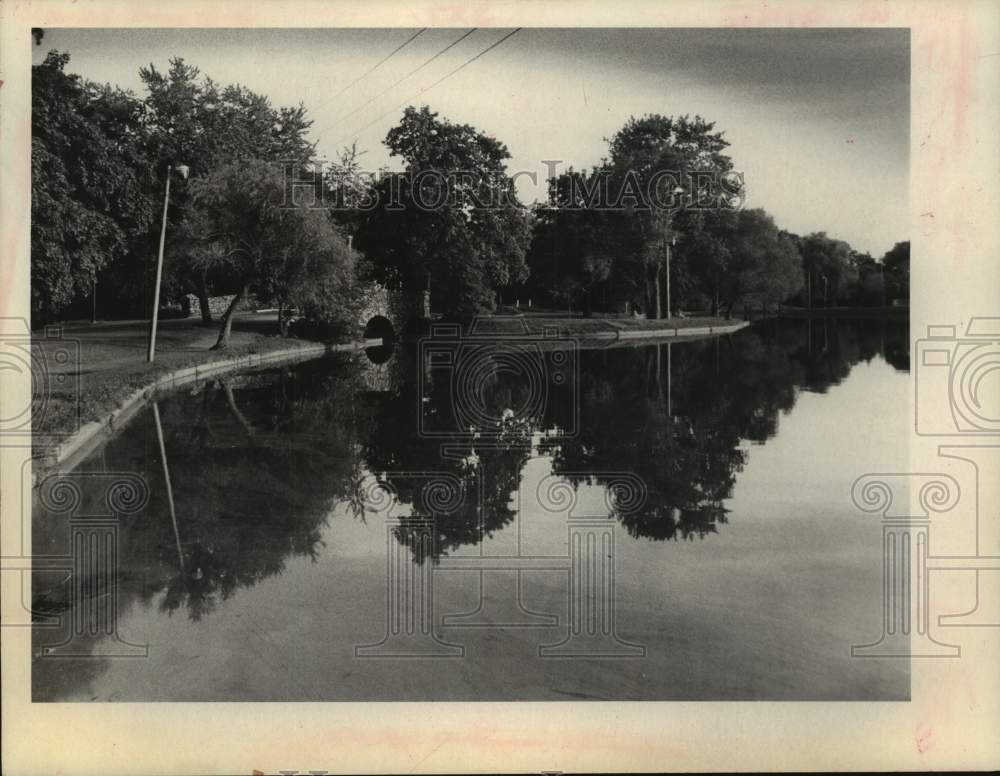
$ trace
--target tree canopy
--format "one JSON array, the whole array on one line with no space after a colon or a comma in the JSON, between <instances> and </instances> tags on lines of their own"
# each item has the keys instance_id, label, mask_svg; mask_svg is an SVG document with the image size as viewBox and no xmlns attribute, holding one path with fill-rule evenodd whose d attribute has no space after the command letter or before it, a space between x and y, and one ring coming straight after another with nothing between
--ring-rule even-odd
<instances>
[{"instance_id":1,"label":"tree canopy","mask_svg":"<svg viewBox=\"0 0 1000 776\"><path fill-rule=\"evenodd\" d=\"M262 159L227 163L192 183L192 200L200 214L199 228L195 234L201 249L191 254L196 268L227 269L239 282L238 290L223 318L217 349L227 345L233 314L250 290L278 304L280 311L287 308L297 295L314 293L319 286L340 299L350 286L353 278L354 255L333 227L328 210L284 202L285 183L282 170Z\"/></svg>"},{"instance_id":2,"label":"tree canopy","mask_svg":"<svg viewBox=\"0 0 1000 776\"><path fill-rule=\"evenodd\" d=\"M831 238L824 232L817 232L806 236L802 241L801 248L803 263L807 286L811 288L811 298L814 302L819 300L836 305L841 294L857 277L856 269L851 261L851 246L844 241Z\"/></svg>"},{"instance_id":3,"label":"tree canopy","mask_svg":"<svg viewBox=\"0 0 1000 776\"><path fill-rule=\"evenodd\" d=\"M157 190L163 191L168 165L186 164L195 180L224 165L244 160L266 160L291 171L305 167L313 156L315 147L306 135L311 124L302 105L290 108L274 108L267 98L240 85L221 86L181 58L173 58L166 72L161 72L151 65L139 71L146 90L148 153L154 164ZM184 240L172 240L171 260L166 266L165 287L175 294L196 293L201 301L203 320L211 321L206 301L210 292L234 292L239 290L241 280L229 272L226 264L213 264L211 271L190 252L196 245ZM192 218L187 192L176 188L171 199L171 219L184 235L191 232L183 226L186 219Z\"/></svg>"},{"instance_id":4,"label":"tree canopy","mask_svg":"<svg viewBox=\"0 0 1000 776\"><path fill-rule=\"evenodd\" d=\"M134 241L148 229L153 219L153 208L147 194L147 162L144 152L143 104L131 94L108 86L102 87L64 71L70 56L54 51L49 53L42 64L32 67L31 266L31 308L34 322L50 320L64 310L78 295L89 294L97 273L115 261L143 258L134 254Z\"/></svg>"},{"instance_id":5,"label":"tree canopy","mask_svg":"<svg viewBox=\"0 0 1000 776\"><path fill-rule=\"evenodd\" d=\"M377 186L377 206L368 211L359 227L358 244L369 255L378 279L411 295L433 289L434 308L450 316L467 317L495 309L495 290L526 279L525 253L530 239L528 213L518 200L512 179L506 173L507 148L500 142L468 125L450 123L425 107L418 109L408 106L400 124L389 131L385 142L393 156L402 158L405 166L403 173L385 175Z\"/></svg>"},{"instance_id":6,"label":"tree canopy","mask_svg":"<svg viewBox=\"0 0 1000 776\"><path fill-rule=\"evenodd\" d=\"M882 262L886 275L885 281L886 291L890 298L901 298L908 299L910 287L910 241L896 243L883 257Z\"/></svg>"},{"instance_id":7,"label":"tree canopy","mask_svg":"<svg viewBox=\"0 0 1000 776\"><path fill-rule=\"evenodd\" d=\"M163 70L152 64L140 70L143 97L65 73L69 55L52 52L33 71L32 162L32 311L35 322L54 319L108 280L120 313L142 314L149 308L162 203L170 167L188 166L190 182L172 179L162 297L174 301L196 293L205 322L210 324L209 295L235 294L240 301L252 290L278 307L282 324L293 306L331 322L344 318L359 274L404 293L421 313L429 299L433 312L460 319L492 312L501 298L524 295L577 311L640 312L651 318L691 309L730 313L738 304L773 305L792 300L807 305L884 304L909 294L909 242L897 243L880 261L821 231L801 237L781 230L763 208L744 210L743 176L735 172L724 132L702 116L649 114L630 118L607 141L606 157L590 169L561 171L549 180L548 202L527 208L520 201L507 166L511 156L506 144L473 126L445 119L427 107L408 107L383 142L403 169L374 175L362 170L357 146L347 148L322 176L316 175L311 125L305 106L279 107L241 84L219 84L180 57ZM219 345L225 344L232 311L225 316Z\"/></svg>"},{"instance_id":8,"label":"tree canopy","mask_svg":"<svg viewBox=\"0 0 1000 776\"><path fill-rule=\"evenodd\" d=\"M669 265L672 308L678 299L710 298L714 314L723 306L728 314L739 300L761 304L778 304L800 288L801 261L795 241L777 228L772 217L762 210L741 210L742 183L731 175L733 162L724 152L728 144L711 122L698 118L652 115L630 120L609 142L609 160L588 172L568 171L549 180L549 205L537 210L537 222L529 258L534 277L531 283L557 302L580 305L588 312L594 302L620 309L623 302L654 316L668 312L660 300L665 291Z\"/></svg>"}]
</instances>

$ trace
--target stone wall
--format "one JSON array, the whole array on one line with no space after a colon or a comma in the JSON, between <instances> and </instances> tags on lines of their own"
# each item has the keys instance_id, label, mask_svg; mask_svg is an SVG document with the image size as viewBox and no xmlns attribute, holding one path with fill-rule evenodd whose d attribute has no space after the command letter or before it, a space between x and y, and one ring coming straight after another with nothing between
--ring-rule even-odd
<instances>
[{"instance_id":1,"label":"stone wall","mask_svg":"<svg viewBox=\"0 0 1000 776\"><path fill-rule=\"evenodd\" d=\"M369 320L376 316L382 316L390 320L397 331L401 330L412 317L420 317L426 311L418 310L419 304L407 305L399 292L390 290L376 282L365 287L361 295L361 303L358 312L357 331L359 335ZM209 307L214 319L223 316L235 295L209 297ZM189 308L188 317L200 317L201 310L197 295L189 294L186 298ZM258 309L262 306L252 293L239 307L241 311ZM429 300L421 296L425 309L429 304Z\"/></svg>"},{"instance_id":2,"label":"stone wall","mask_svg":"<svg viewBox=\"0 0 1000 776\"><path fill-rule=\"evenodd\" d=\"M403 328L413 313L405 304L401 294L395 291L391 291L378 283L373 283L365 287L361 297L361 303L358 313L358 325L362 331L368 321L375 316L381 316L387 318L393 325L397 332Z\"/></svg>"},{"instance_id":3,"label":"stone wall","mask_svg":"<svg viewBox=\"0 0 1000 776\"><path fill-rule=\"evenodd\" d=\"M235 295L225 295L223 296L215 296L209 298L209 308L213 316L217 318L223 315L228 308ZM190 294L186 296L189 303L189 317L200 317L201 313L200 303L196 295ZM251 294L241 304L238 309L242 311L256 309L258 305L256 298Z\"/></svg>"}]
</instances>

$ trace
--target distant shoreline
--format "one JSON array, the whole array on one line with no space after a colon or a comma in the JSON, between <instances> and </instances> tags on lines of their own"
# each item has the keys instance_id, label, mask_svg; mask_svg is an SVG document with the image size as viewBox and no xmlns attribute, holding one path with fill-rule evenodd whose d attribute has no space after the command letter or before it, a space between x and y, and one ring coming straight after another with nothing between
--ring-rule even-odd
<instances>
[{"instance_id":1,"label":"distant shoreline","mask_svg":"<svg viewBox=\"0 0 1000 776\"><path fill-rule=\"evenodd\" d=\"M711 317L698 317L658 319L603 317L569 317L554 315L498 315L478 319L462 326L463 336L495 336L568 337L583 343L592 341L604 344L610 342L709 336L732 333L749 325L749 321ZM439 324L431 323L430 332L437 331Z\"/></svg>"}]
</instances>

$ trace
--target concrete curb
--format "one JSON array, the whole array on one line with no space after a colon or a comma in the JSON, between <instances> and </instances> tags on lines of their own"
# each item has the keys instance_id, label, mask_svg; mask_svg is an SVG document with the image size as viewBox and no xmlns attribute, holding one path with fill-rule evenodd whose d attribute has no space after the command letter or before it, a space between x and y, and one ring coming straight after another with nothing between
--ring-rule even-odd
<instances>
[{"instance_id":1,"label":"concrete curb","mask_svg":"<svg viewBox=\"0 0 1000 776\"><path fill-rule=\"evenodd\" d=\"M683 328L679 327L672 327L661 329L619 330L617 338L623 340L650 338L661 338L715 335L732 333L740 330L750 325L749 321L742 321L737 323L720 326L698 327Z\"/></svg>"},{"instance_id":2,"label":"concrete curb","mask_svg":"<svg viewBox=\"0 0 1000 776\"><path fill-rule=\"evenodd\" d=\"M577 341L581 347L586 348L587 343L592 341L611 342L650 339L662 339L729 334L740 330L750 325L749 321L741 321L736 323L717 326L699 327L670 327L643 329L629 329L625 327L616 327L610 331L595 331L578 334L568 333L565 336Z\"/></svg>"},{"instance_id":3,"label":"concrete curb","mask_svg":"<svg viewBox=\"0 0 1000 776\"><path fill-rule=\"evenodd\" d=\"M624 325L603 319L602 323L610 327L609 329L579 333L567 331L561 336L574 340L582 347L586 348L588 342L610 342L646 339L660 339L729 334L750 326L750 321L741 321L722 325L695 327L686 327L666 326L658 328L631 329ZM493 333L502 336L503 332L493 332L485 331L486 335ZM552 327L558 330L558 323L554 322Z\"/></svg>"},{"instance_id":4,"label":"concrete curb","mask_svg":"<svg viewBox=\"0 0 1000 776\"><path fill-rule=\"evenodd\" d=\"M130 420L154 398L186 385L224 374L275 364L289 364L314 359L333 352L351 352L382 345L382 338L369 338L348 343L332 344L315 343L262 353L254 353L179 369L162 376L127 396L118 407L100 420L87 423L47 455L32 462L32 485L33 489L46 476L56 471L70 471L92 452L126 426Z\"/></svg>"}]
</instances>

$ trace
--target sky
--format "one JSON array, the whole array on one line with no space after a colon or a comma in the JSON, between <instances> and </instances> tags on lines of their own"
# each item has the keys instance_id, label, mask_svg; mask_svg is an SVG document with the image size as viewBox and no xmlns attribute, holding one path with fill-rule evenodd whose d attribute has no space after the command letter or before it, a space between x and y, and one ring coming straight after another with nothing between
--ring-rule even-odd
<instances>
[{"instance_id":1,"label":"sky","mask_svg":"<svg viewBox=\"0 0 1000 776\"><path fill-rule=\"evenodd\" d=\"M470 124L504 142L512 155L507 171L535 173L518 177L518 189L525 202L545 199L546 160L559 161L558 170L590 167L607 154L607 141L633 114L702 115L725 134L735 169L745 174L748 207L764 207L782 228L802 234L821 230L879 258L897 241L908 240L910 69L908 29L679 29L522 29L457 72L451 72L514 30L479 28L456 43L469 29L428 28L407 44L418 29L158 29L48 29L33 56L37 64L51 48L70 53L69 71L143 93L138 69L151 63L165 70L171 57L182 57L221 84L240 83L267 96L277 106L304 104L314 122L311 134L321 158L331 158L356 138L366 170L392 163L382 141L408 104L425 105L451 121ZM450 48L420 70L413 71L453 42ZM403 43L403 48L371 69Z\"/></svg>"}]
</instances>

